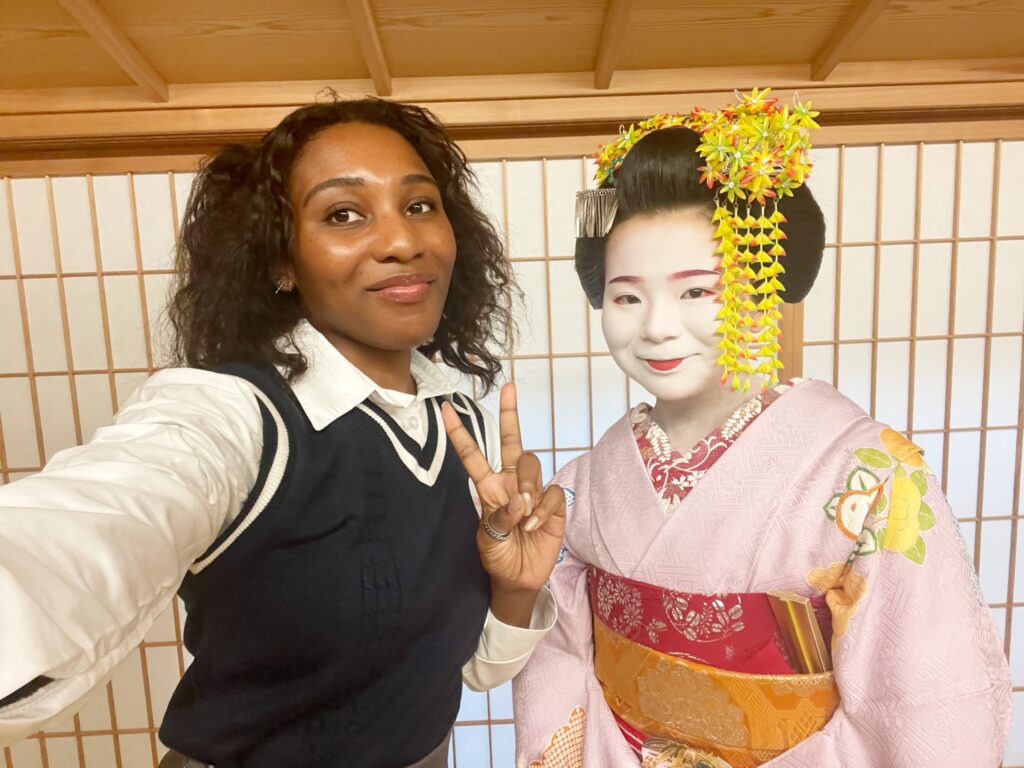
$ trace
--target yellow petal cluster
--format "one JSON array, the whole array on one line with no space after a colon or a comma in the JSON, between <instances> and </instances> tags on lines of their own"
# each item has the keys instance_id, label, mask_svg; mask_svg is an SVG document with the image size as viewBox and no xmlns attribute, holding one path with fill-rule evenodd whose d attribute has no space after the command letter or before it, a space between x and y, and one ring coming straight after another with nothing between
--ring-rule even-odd
<instances>
[{"instance_id":1,"label":"yellow petal cluster","mask_svg":"<svg viewBox=\"0 0 1024 768\"><path fill-rule=\"evenodd\" d=\"M913 481L906 477L894 477L892 483L890 507L888 517L888 524L884 540L884 549L896 552L905 552L916 544L920 530L919 516L922 502L921 492Z\"/></svg>"}]
</instances>

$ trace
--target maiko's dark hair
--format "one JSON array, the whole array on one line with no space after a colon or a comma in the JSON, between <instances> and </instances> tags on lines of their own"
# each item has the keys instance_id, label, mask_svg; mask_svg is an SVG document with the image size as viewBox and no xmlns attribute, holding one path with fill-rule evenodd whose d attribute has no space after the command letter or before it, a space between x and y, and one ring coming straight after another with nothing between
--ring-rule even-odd
<instances>
[{"instance_id":1,"label":"maiko's dark hair","mask_svg":"<svg viewBox=\"0 0 1024 768\"><path fill-rule=\"evenodd\" d=\"M697 133L686 127L674 127L655 131L643 137L630 150L615 175L617 210L612 229L634 217L692 208L705 211L710 219L715 207L714 192L699 181L704 160L696 153L701 140ZM805 184L796 189L793 196L778 200L778 208L788 220L784 226L786 256L781 260L786 272L779 277L786 290L780 294L789 303L801 301L811 289L820 267L825 241L825 225L822 212ZM590 302L596 308L600 308L604 294L606 237L577 238L575 262L578 274ZM757 216L760 208L755 202L750 211Z\"/></svg>"},{"instance_id":2,"label":"maiko's dark hair","mask_svg":"<svg viewBox=\"0 0 1024 768\"><path fill-rule=\"evenodd\" d=\"M492 386L501 368L489 342L501 340L511 324L507 298L513 284L500 237L470 196L475 180L465 156L429 111L413 106L372 98L314 104L293 111L255 146L227 146L207 161L195 179L185 211L177 252L177 278L168 313L175 332L175 351L178 363L207 368L225 361L280 366L291 380L305 372L307 363L290 334L303 316L296 292L275 292L274 283L288 261L294 225L287 190L292 170L304 147L321 131L336 124L357 122L382 126L397 132L415 149L436 181L456 242L456 258L443 316L432 340L420 350L429 356L436 352L445 363Z\"/></svg>"}]
</instances>

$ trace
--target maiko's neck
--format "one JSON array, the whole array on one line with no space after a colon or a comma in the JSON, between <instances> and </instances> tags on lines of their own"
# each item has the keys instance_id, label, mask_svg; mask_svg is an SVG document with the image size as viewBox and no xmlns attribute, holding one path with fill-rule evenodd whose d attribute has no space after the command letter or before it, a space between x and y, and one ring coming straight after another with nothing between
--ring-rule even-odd
<instances>
[{"instance_id":1,"label":"maiko's neck","mask_svg":"<svg viewBox=\"0 0 1024 768\"><path fill-rule=\"evenodd\" d=\"M759 393L761 386L752 386L749 392L733 391L729 387L717 386L683 400L657 400L652 416L668 437L673 447L682 454L724 423L735 411Z\"/></svg>"}]
</instances>

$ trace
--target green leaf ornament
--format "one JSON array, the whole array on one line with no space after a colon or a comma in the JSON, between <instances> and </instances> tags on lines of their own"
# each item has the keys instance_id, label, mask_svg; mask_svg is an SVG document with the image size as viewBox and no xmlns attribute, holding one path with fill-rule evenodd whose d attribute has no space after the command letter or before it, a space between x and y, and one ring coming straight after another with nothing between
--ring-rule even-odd
<instances>
[{"instance_id":1,"label":"green leaf ornament","mask_svg":"<svg viewBox=\"0 0 1024 768\"><path fill-rule=\"evenodd\" d=\"M860 533L858 556L868 555L873 554L880 549L879 537L873 529L866 527Z\"/></svg>"},{"instance_id":2,"label":"green leaf ornament","mask_svg":"<svg viewBox=\"0 0 1024 768\"><path fill-rule=\"evenodd\" d=\"M918 538L914 546L902 553L911 561L919 565L923 565L926 552L925 540L919 535Z\"/></svg>"},{"instance_id":3,"label":"green leaf ornament","mask_svg":"<svg viewBox=\"0 0 1024 768\"><path fill-rule=\"evenodd\" d=\"M823 510L830 520L835 520L838 504L843 495L844 494L836 494L823 506Z\"/></svg>"},{"instance_id":4,"label":"green leaf ornament","mask_svg":"<svg viewBox=\"0 0 1024 768\"><path fill-rule=\"evenodd\" d=\"M851 472L847 480L847 485L848 489L858 491L865 491L879 484L879 479L874 473L863 467L858 467Z\"/></svg>"},{"instance_id":5,"label":"green leaf ornament","mask_svg":"<svg viewBox=\"0 0 1024 768\"><path fill-rule=\"evenodd\" d=\"M919 514L919 523L921 531L927 531L934 527L936 521L935 514L931 507L922 501L918 516Z\"/></svg>"},{"instance_id":6,"label":"green leaf ornament","mask_svg":"<svg viewBox=\"0 0 1024 768\"><path fill-rule=\"evenodd\" d=\"M883 469L892 467L893 461L888 454L880 450L871 448L863 448L855 451L855 455L868 467Z\"/></svg>"}]
</instances>

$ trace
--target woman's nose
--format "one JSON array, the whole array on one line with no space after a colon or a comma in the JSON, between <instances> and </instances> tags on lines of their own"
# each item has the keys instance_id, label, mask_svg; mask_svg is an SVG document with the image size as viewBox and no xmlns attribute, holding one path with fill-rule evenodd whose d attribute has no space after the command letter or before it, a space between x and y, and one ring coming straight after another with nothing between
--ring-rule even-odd
<instances>
[{"instance_id":1,"label":"woman's nose","mask_svg":"<svg viewBox=\"0 0 1024 768\"><path fill-rule=\"evenodd\" d=\"M683 318L678 306L670 306L668 302L654 301L649 307L642 329L645 339L653 343L662 343L679 337L684 331L684 325Z\"/></svg>"},{"instance_id":2,"label":"woman's nose","mask_svg":"<svg viewBox=\"0 0 1024 768\"><path fill-rule=\"evenodd\" d=\"M418 236L414 226L407 216L398 213L381 215L376 221L377 231L377 246L375 250L377 260L406 262L420 255L421 248Z\"/></svg>"}]
</instances>

